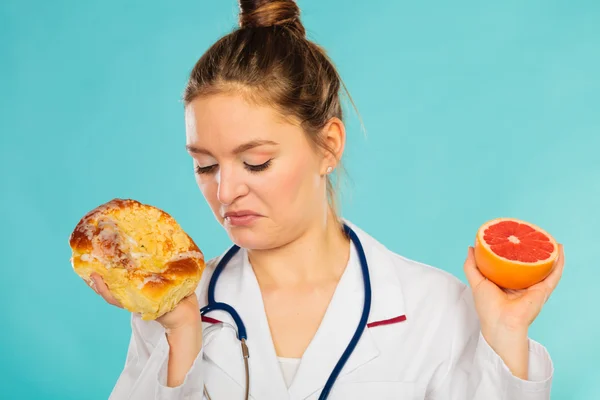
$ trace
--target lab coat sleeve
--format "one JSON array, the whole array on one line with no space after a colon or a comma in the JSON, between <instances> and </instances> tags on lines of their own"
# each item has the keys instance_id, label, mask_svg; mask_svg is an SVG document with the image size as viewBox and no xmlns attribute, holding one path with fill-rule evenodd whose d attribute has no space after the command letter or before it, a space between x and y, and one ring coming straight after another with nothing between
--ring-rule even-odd
<instances>
[{"instance_id":1,"label":"lab coat sleeve","mask_svg":"<svg viewBox=\"0 0 600 400\"><path fill-rule=\"evenodd\" d=\"M550 396L553 374L553 365L547 350L540 344L529 338L529 362L528 379L524 380L514 376L500 357L490 346L482 335L470 288L465 287L453 313L446 322L451 328L452 333L449 337L449 354L441 370L445 372L438 385L427 396L427 400L549 400Z\"/></svg>"},{"instance_id":2,"label":"lab coat sleeve","mask_svg":"<svg viewBox=\"0 0 600 400\"><path fill-rule=\"evenodd\" d=\"M158 384L156 390L156 400L174 400L178 399L195 400L199 400L203 399L202 359L203 355L203 350L201 350L185 378L183 383L176 387L167 387L166 383L167 379L168 357L163 357L163 361L157 376L158 380Z\"/></svg>"},{"instance_id":3,"label":"lab coat sleeve","mask_svg":"<svg viewBox=\"0 0 600 400\"><path fill-rule=\"evenodd\" d=\"M177 387L166 387L169 349L163 327L155 321L143 321L139 316L132 314L131 326L132 330L124 367L114 387L109 399L114 400L126 399L131 400L165 400L202 399L203 387L202 360L203 350L201 350L181 385Z\"/></svg>"}]
</instances>

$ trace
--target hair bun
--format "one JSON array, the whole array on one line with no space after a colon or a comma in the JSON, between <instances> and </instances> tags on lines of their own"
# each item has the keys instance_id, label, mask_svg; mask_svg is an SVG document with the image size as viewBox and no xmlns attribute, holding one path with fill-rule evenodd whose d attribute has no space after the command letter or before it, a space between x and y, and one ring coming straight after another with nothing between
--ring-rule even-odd
<instances>
[{"instance_id":1,"label":"hair bun","mask_svg":"<svg viewBox=\"0 0 600 400\"><path fill-rule=\"evenodd\" d=\"M294 0L239 0L240 9L239 24L241 28L265 27L272 26L285 26L295 31L303 36L305 35L305 30L300 20L300 10Z\"/></svg>"}]
</instances>

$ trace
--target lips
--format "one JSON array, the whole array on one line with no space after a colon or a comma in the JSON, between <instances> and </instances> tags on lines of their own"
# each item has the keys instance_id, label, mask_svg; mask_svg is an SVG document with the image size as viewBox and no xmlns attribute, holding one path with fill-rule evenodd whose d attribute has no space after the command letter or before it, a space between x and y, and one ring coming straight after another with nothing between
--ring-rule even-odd
<instances>
[{"instance_id":1,"label":"lips","mask_svg":"<svg viewBox=\"0 0 600 400\"><path fill-rule=\"evenodd\" d=\"M255 222L255 221L261 217L259 214L250 210L242 210L240 211L229 211L224 214L225 223L231 226L248 226Z\"/></svg>"},{"instance_id":2,"label":"lips","mask_svg":"<svg viewBox=\"0 0 600 400\"><path fill-rule=\"evenodd\" d=\"M243 210L241 211L230 211L225 213L224 216L226 218L234 217L235 218L240 217L255 216L259 216L259 214L254 212L250 210Z\"/></svg>"}]
</instances>

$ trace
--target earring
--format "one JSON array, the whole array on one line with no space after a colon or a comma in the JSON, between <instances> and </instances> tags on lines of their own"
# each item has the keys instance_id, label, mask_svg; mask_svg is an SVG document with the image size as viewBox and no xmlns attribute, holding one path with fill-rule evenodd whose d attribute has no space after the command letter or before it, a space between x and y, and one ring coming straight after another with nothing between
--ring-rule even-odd
<instances>
[{"instance_id":1,"label":"earring","mask_svg":"<svg viewBox=\"0 0 600 400\"><path fill-rule=\"evenodd\" d=\"M326 171L327 174L329 174L333 171L333 167L329 166Z\"/></svg>"}]
</instances>

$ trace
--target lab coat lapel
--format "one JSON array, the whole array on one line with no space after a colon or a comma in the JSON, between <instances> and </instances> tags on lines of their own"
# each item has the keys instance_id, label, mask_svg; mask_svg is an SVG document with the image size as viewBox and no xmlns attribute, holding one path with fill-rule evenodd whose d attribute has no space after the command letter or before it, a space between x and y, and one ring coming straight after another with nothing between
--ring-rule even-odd
<instances>
[{"instance_id":1,"label":"lab coat lapel","mask_svg":"<svg viewBox=\"0 0 600 400\"><path fill-rule=\"evenodd\" d=\"M399 256L393 253L382 244L353 224L348 221L344 222L351 227L357 235L363 246L368 264L372 291L372 302L368 322L368 327L370 328L385 324L402 322L407 319L406 310L401 282L396 269ZM365 290L363 288L361 282L361 290Z\"/></svg>"},{"instance_id":2,"label":"lab coat lapel","mask_svg":"<svg viewBox=\"0 0 600 400\"><path fill-rule=\"evenodd\" d=\"M249 353L250 387L250 395L256 399L268 399L273 398L284 399L288 398L288 392L277 359L270 332L259 287L245 250L241 249L231 260L220 276L215 291L215 299L219 302L224 302L235 308L245 325L248 337L247 342ZM245 384L244 365L240 345L233 330L228 328L224 328L219 332L215 332L212 339L208 336L204 354L210 359L243 388ZM209 316L218 320L235 325L232 318L227 313L216 311Z\"/></svg>"},{"instance_id":3,"label":"lab coat lapel","mask_svg":"<svg viewBox=\"0 0 600 400\"><path fill-rule=\"evenodd\" d=\"M322 389L349 343L358 325L364 305L364 281L356 247L352 243L349 263L340 281L319 329L306 351L290 388L291 399L303 399ZM368 235L350 223L346 221L359 237L367 259L372 290L371 307L367 327L363 332L357 345L338 376L338 380L365 364L377 358L380 350L371 332L371 325L375 330L377 325L402 321L406 318L403 298L399 280L394 270L394 261L390 252Z\"/></svg>"},{"instance_id":4,"label":"lab coat lapel","mask_svg":"<svg viewBox=\"0 0 600 400\"><path fill-rule=\"evenodd\" d=\"M256 399L303 399L322 389L355 332L363 309L364 289L362 274L356 248L352 245L349 263L339 283L319 329L306 351L288 393L278 362L269 328L259 287L244 249L239 250L221 274L216 289L215 296L217 301L228 303L237 310L246 326L248 337L250 376L250 395ZM347 361L338 378L340 380L353 371L378 357L380 350L371 330L382 324L402 322L407 317L400 282L394 268L396 261L393 254L377 241L349 222L345 221L355 231L361 242L368 262L372 291L372 302L367 327L364 331L354 351ZM204 351L206 356L243 388L245 384L244 365L239 343L232 328L216 328L205 337ZM221 311L210 312L209 317L235 326L231 316Z\"/></svg>"},{"instance_id":5,"label":"lab coat lapel","mask_svg":"<svg viewBox=\"0 0 600 400\"><path fill-rule=\"evenodd\" d=\"M203 341L204 355L222 370L234 381L243 388L245 387L244 365L239 341L237 337L237 331L234 321L229 314L220 310L215 310L203 317L203 321L211 321L203 323ZM232 301L239 302L237 298L242 288L242 276L240 272L242 267L240 250L231 259L219 277L216 287L215 294L216 301L226 303L233 306ZM210 382L205 382L210 393ZM242 319L245 323L247 319L242 315ZM205 297L203 306L208 301Z\"/></svg>"},{"instance_id":6,"label":"lab coat lapel","mask_svg":"<svg viewBox=\"0 0 600 400\"><path fill-rule=\"evenodd\" d=\"M302 399L307 397L324 386L331 372L335 367L351 339L359 322L364 303L364 292L360 267L354 246L352 246L349 263L340 280L319 328L305 352L290 389L291 398ZM378 350L366 329L362 335L354 351L342 370L340 376L378 356Z\"/></svg>"}]
</instances>

